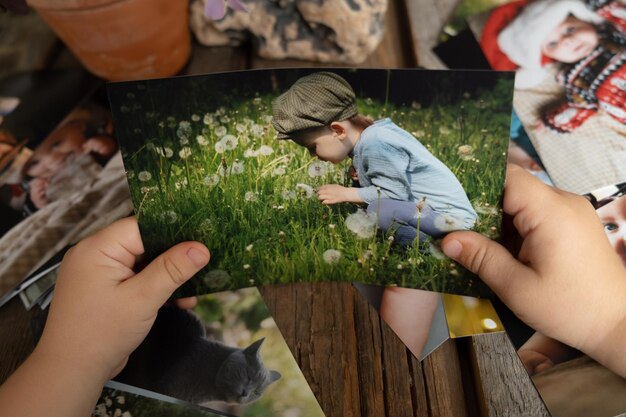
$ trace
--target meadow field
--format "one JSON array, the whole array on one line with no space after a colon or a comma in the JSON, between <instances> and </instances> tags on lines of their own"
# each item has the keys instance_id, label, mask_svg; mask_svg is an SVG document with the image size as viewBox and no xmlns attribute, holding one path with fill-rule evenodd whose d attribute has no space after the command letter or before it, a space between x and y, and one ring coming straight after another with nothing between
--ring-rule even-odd
<instances>
[{"instance_id":1,"label":"meadow field","mask_svg":"<svg viewBox=\"0 0 626 417\"><path fill-rule=\"evenodd\" d=\"M355 204L321 205L316 196L316 189L323 184L335 183L350 186L349 161L335 165L312 158L307 150L289 141L278 141L271 125L271 102L281 91L224 94L224 101L216 102L193 92L185 94L184 104L165 109L151 92L158 91L159 82L135 82L116 85L109 89L117 136L121 145L132 197L148 256L153 257L179 241L197 240L205 243L212 253L210 265L183 287L180 296L253 286L305 281L336 280L400 286L471 295L487 295L479 280L442 254L436 241L428 242L426 248L394 246L393 233L376 233L376 222ZM391 98L358 97L359 112L375 119L387 117L409 132L452 170L462 184L480 218L473 229L495 239L499 235L501 216L500 202L504 183L511 107L512 77L504 77L487 86L424 98L417 96L409 102L397 103Z\"/></svg>"}]
</instances>

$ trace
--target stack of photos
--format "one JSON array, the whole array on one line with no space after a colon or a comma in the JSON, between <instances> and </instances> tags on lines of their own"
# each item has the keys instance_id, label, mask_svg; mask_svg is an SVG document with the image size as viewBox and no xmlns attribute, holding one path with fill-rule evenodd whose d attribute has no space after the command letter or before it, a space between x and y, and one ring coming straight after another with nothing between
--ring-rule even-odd
<instances>
[{"instance_id":1,"label":"stack of photos","mask_svg":"<svg viewBox=\"0 0 626 417\"><path fill-rule=\"evenodd\" d=\"M466 19L492 68L517 71L514 94L509 161L523 167L547 184L585 196L595 208L609 241L626 266L626 253L623 229L626 211L623 197L626 178L625 118L626 110L623 66L626 55L626 7L621 1L567 0L536 0L532 1L466 0L458 9L452 27L460 29ZM522 327L511 315L502 313L501 317L519 355L550 412L553 416L612 416L626 411L623 393L626 389L626 381L572 349ZM551 352L538 361L543 352Z\"/></svg>"},{"instance_id":2,"label":"stack of photos","mask_svg":"<svg viewBox=\"0 0 626 417\"><path fill-rule=\"evenodd\" d=\"M481 282L441 253L438 244L448 231L470 229L496 239L499 235L501 215L500 202L503 190L510 121L513 78L511 73L470 71L379 70L337 70L292 69L252 71L108 84L109 97L133 200L147 254L150 259L179 241L196 240L205 243L213 253L210 266L187 283L177 295L184 296L252 286L307 281L336 280L398 286L473 295L490 294ZM311 84L327 93L340 84L341 91L352 91L355 110L365 124L350 133L329 131L330 127L298 131L293 137L277 131L294 122L288 117L278 120L275 113L291 109L291 103L281 109L277 97ZM313 106L311 115L300 114L298 124L327 110ZM310 101L306 93L299 96L302 104ZM313 145L318 139L331 147Z\"/></svg>"}]
</instances>

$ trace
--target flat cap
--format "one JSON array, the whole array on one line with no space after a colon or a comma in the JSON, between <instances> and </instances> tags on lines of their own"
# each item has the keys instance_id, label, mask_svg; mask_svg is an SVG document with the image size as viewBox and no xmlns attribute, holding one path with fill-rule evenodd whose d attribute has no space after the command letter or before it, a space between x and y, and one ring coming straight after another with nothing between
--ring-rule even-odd
<instances>
[{"instance_id":1,"label":"flat cap","mask_svg":"<svg viewBox=\"0 0 626 417\"><path fill-rule=\"evenodd\" d=\"M308 128L327 126L332 122L346 120L358 113L354 91L348 82L339 75L329 72L317 72L299 79L284 93L272 102L273 115L272 124L278 134L278 139L290 139L290 134Z\"/></svg>"}]
</instances>

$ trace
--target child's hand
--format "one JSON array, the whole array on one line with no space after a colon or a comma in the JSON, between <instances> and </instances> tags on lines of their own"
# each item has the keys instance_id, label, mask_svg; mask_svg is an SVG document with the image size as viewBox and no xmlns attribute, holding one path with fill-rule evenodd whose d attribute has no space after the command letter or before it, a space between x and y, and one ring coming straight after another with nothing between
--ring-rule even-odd
<instances>
[{"instance_id":1,"label":"child's hand","mask_svg":"<svg viewBox=\"0 0 626 417\"><path fill-rule=\"evenodd\" d=\"M582 197L548 187L517 166L509 165L503 211L513 216L513 222L523 240L517 260L502 246L475 232L453 232L443 240L442 247L445 253L479 275L510 308L526 323L543 334L583 351L622 376L626 376L626 362L623 353L626 349L626 304L622 301L626 295L626 271L610 245L599 220L591 205Z\"/></svg>"},{"instance_id":2,"label":"child's hand","mask_svg":"<svg viewBox=\"0 0 626 417\"><path fill-rule=\"evenodd\" d=\"M49 204L49 201L46 195L46 191L49 185L49 178L44 178L39 177L32 179L29 183L30 193L29 191L30 198L34 206L38 209L42 208Z\"/></svg>"},{"instance_id":3,"label":"child's hand","mask_svg":"<svg viewBox=\"0 0 626 417\"><path fill-rule=\"evenodd\" d=\"M98 135L90 138L86 140L82 147L83 153L90 153L92 152L101 155L105 157L111 156L117 149L117 145L115 141L112 137L105 135Z\"/></svg>"},{"instance_id":4,"label":"child's hand","mask_svg":"<svg viewBox=\"0 0 626 417\"><path fill-rule=\"evenodd\" d=\"M346 202L360 203L364 202L359 196L356 188L350 188L335 184L328 184L320 187L317 192L318 198L322 203L328 205Z\"/></svg>"},{"instance_id":5,"label":"child's hand","mask_svg":"<svg viewBox=\"0 0 626 417\"><path fill-rule=\"evenodd\" d=\"M172 292L205 265L209 259L208 250L201 244L194 242L181 243L168 250L138 273L133 270L137 258L144 250L135 218L126 218L115 223L98 233L82 241L67 253L61 266L48 319L38 350L54 356L71 366L83 369L106 380L115 375L124 367L129 355L142 341L154 322L158 309L171 296Z\"/></svg>"}]
</instances>

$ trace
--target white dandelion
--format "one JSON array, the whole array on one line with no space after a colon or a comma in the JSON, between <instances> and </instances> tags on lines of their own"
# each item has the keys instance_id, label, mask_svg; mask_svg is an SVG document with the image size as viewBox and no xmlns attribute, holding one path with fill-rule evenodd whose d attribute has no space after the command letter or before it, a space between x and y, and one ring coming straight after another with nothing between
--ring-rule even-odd
<instances>
[{"instance_id":1,"label":"white dandelion","mask_svg":"<svg viewBox=\"0 0 626 417\"><path fill-rule=\"evenodd\" d=\"M126 172L126 175L128 179L132 179L133 178L135 174L134 171L130 170Z\"/></svg>"},{"instance_id":2,"label":"white dandelion","mask_svg":"<svg viewBox=\"0 0 626 417\"><path fill-rule=\"evenodd\" d=\"M252 250L254 246L253 244L250 244L246 246L245 250L248 252L252 251Z\"/></svg>"},{"instance_id":3,"label":"white dandelion","mask_svg":"<svg viewBox=\"0 0 626 417\"><path fill-rule=\"evenodd\" d=\"M171 158L173 155L173 151L171 148L167 147L156 146L154 149L155 152L159 155L166 158Z\"/></svg>"},{"instance_id":4,"label":"white dandelion","mask_svg":"<svg viewBox=\"0 0 626 417\"><path fill-rule=\"evenodd\" d=\"M451 133L451 131L448 127L444 126L440 126L439 129L439 133L443 135L447 135Z\"/></svg>"},{"instance_id":5,"label":"white dandelion","mask_svg":"<svg viewBox=\"0 0 626 417\"><path fill-rule=\"evenodd\" d=\"M244 172L244 162L242 161L236 161L232 164L230 173L234 175L240 174Z\"/></svg>"},{"instance_id":6,"label":"white dandelion","mask_svg":"<svg viewBox=\"0 0 626 417\"><path fill-rule=\"evenodd\" d=\"M312 178L325 176L327 172L327 168L325 164L323 162L319 161L313 161L309 166L308 171L308 175Z\"/></svg>"},{"instance_id":7,"label":"white dandelion","mask_svg":"<svg viewBox=\"0 0 626 417\"><path fill-rule=\"evenodd\" d=\"M201 117L199 115L195 114L194 113L191 117L191 119L193 122L197 122L200 121Z\"/></svg>"},{"instance_id":8,"label":"white dandelion","mask_svg":"<svg viewBox=\"0 0 626 417\"><path fill-rule=\"evenodd\" d=\"M295 191L291 190L283 190L281 194L282 198L286 200L292 200L296 199L297 195Z\"/></svg>"},{"instance_id":9,"label":"white dandelion","mask_svg":"<svg viewBox=\"0 0 626 417\"><path fill-rule=\"evenodd\" d=\"M201 146L205 146L209 144L209 142L207 138L202 135L197 135L196 139L197 143Z\"/></svg>"},{"instance_id":10,"label":"white dandelion","mask_svg":"<svg viewBox=\"0 0 626 417\"><path fill-rule=\"evenodd\" d=\"M428 248L431 255L437 259L442 260L446 259L446 256L438 245L431 243L430 242Z\"/></svg>"},{"instance_id":11,"label":"white dandelion","mask_svg":"<svg viewBox=\"0 0 626 417\"><path fill-rule=\"evenodd\" d=\"M360 238L370 238L375 234L376 230L376 215L373 213L368 213L360 208L357 212L351 214L346 218L345 223L346 227L354 233Z\"/></svg>"},{"instance_id":12,"label":"white dandelion","mask_svg":"<svg viewBox=\"0 0 626 417\"><path fill-rule=\"evenodd\" d=\"M143 182L146 182L152 179L152 176L150 172L146 171L141 171L138 175L138 179Z\"/></svg>"},{"instance_id":13,"label":"white dandelion","mask_svg":"<svg viewBox=\"0 0 626 417\"><path fill-rule=\"evenodd\" d=\"M250 264L244 264L243 267L244 270L247 270L251 268Z\"/></svg>"},{"instance_id":14,"label":"white dandelion","mask_svg":"<svg viewBox=\"0 0 626 417\"><path fill-rule=\"evenodd\" d=\"M228 286L231 281L231 277L225 270L215 269L210 271L203 277L203 281L206 286L213 290L219 290L224 289Z\"/></svg>"},{"instance_id":15,"label":"white dandelion","mask_svg":"<svg viewBox=\"0 0 626 417\"><path fill-rule=\"evenodd\" d=\"M182 141L184 140L188 141L192 133L191 125L189 121L180 121L178 125L178 128L176 132L177 137Z\"/></svg>"},{"instance_id":16,"label":"white dandelion","mask_svg":"<svg viewBox=\"0 0 626 417\"><path fill-rule=\"evenodd\" d=\"M216 152L216 153L221 154L225 151L225 146L223 142L221 141L219 141L215 143L214 148Z\"/></svg>"},{"instance_id":17,"label":"white dandelion","mask_svg":"<svg viewBox=\"0 0 626 417\"><path fill-rule=\"evenodd\" d=\"M214 132L216 135L216 136L220 138L227 134L227 128L224 126L219 126L215 128Z\"/></svg>"},{"instance_id":18,"label":"white dandelion","mask_svg":"<svg viewBox=\"0 0 626 417\"><path fill-rule=\"evenodd\" d=\"M262 126L257 124L253 124L250 129L251 133L255 136L261 136L263 133L263 128Z\"/></svg>"},{"instance_id":19,"label":"white dandelion","mask_svg":"<svg viewBox=\"0 0 626 417\"><path fill-rule=\"evenodd\" d=\"M169 211L166 211L161 215L162 219L166 221L167 223L171 224L175 223L178 219L178 216L176 212L172 210L167 210Z\"/></svg>"},{"instance_id":20,"label":"white dandelion","mask_svg":"<svg viewBox=\"0 0 626 417\"><path fill-rule=\"evenodd\" d=\"M203 118L203 123L206 125L212 125L214 122L213 115L209 113L206 113Z\"/></svg>"},{"instance_id":21,"label":"white dandelion","mask_svg":"<svg viewBox=\"0 0 626 417\"><path fill-rule=\"evenodd\" d=\"M260 97L256 97L252 100L253 104L258 105L261 103L262 99Z\"/></svg>"},{"instance_id":22,"label":"white dandelion","mask_svg":"<svg viewBox=\"0 0 626 417\"><path fill-rule=\"evenodd\" d=\"M285 166L281 166L283 165L276 167L272 172L272 176L280 176L285 174L286 173L286 169Z\"/></svg>"},{"instance_id":23,"label":"white dandelion","mask_svg":"<svg viewBox=\"0 0 626 417\"><path fill-rule=\"evenodd\" d=\"M248 202L254 202L258 200L258 194L257 192L249 191L247 192L246 192L244 196L244 200Z\"/></svg>"},{"instance_id":24,"label":"white dandelion","mask_svg":"<svg viewBox=\"0 0 626 417\"><path fill-rule=\"evenodd\" d=\"M462 145L457 148L457 155L463 160L470 160L475 157L474 156L473 152L474 150L472 146L470 145Z\"/></svg>"},{"instance_id":25,"label":"white dandelion","mask_svg":"<svg viewBox=\"0 0 626 417\"><path fill-rule=\"evenodd\" d=\"M222 137L221 142L223 142L225 150L232 150L236 148L238 144L238 141L236 137L232 135L226 135Z\"/></svg>"},{"instance_id":26,"label":"white dandelion","mask_svg":"<svg viewBox=\"0 0 626 417\"><path fill-rule=\"evenodd\" d=\"M187 159L192 153L192 151L190 147L183 147L179 152L179 157L182 159Z\"/></svg>"},{"instance_id":27,"label":"white dandelion","mask_svg":"<svg viewBox=\"0 0 626 417\"><path fill-rule=\"evenodd\" d=\"M413 132L415 137L418 138L423 138L427 135L426 134L424 130L420 130Z\"/></svg>"},{"instance_id":28,"label":"white dandelion","mask_svg":"<svg viewBox=\"0 0 626 417\"><path fill-rule=\"evenodd\" d=\"M310 185L302 183L297 183L295 189L302 195L306 198L312 198L314 195L314 190Z\"/></svg>"},{"instance_id":29,"label":"white dandelion","mask_svg":"<svg viewBox=\"0 0 626 417\"><path fill-rule=\"evenodd\" d=\"M267 145L262 145L256 152L260 155L267 156L271 155L274 151L273 148Z\"/></svg>"},{"instance_id":30,"label":"white dandelion","mask_svg":"<svg viewBox=\"0 0 626 417\"><path fill-rule=\"evenodd\" d=\"M457 230L461 230L465 229L464 223L464 219L456 216L451 215L446 213L435 218L434 225L439 231L444 232L449 232Z\"/></svg>"},{"instance_id":31,"label":"white dandelion","mask_svg":"<svg viewBox=\"0 0 626 417\"><path fill-rule=\"evenodd\" d=\"M240 123L236 123L235 128L235 130L239 133L241 133L245 132L246 128L244 124Z\"/></svg>"},{"instance_id":32,"label":"white dandelion","mask_svg":"<svg viewBox=\"0 0 626 417\"><path fill-rule=\"evenodd\" d=\"M211 175L205 176L203 179L203 184L209 187L212 187L218 184L220 179L220 178L218 175L214 174Z\"/></svg>"},{"instance_id":33,"label":"white dandelion","mask_svg":"<svg viewBox=\"0 0 626 417\"><path fill-rule=\"evenodd\" d=\"M270 124L272 122L273 116L268 114L261 116L261 118L266 124Z\"/></svg>"},{"instance_id":34,"label":"white dandelion","mask_svg":"<svg viewBox=\"0 0 626 417\"><path fill-rule=\"evenodd\" d=\"M341 257L341 252L335 249L329 249L324 252L322 256L324 261L328 264L329 264L333 265L338 263Z\"/></svg>"},{"instance_id":35,"label":"white dandelion","mask_svg":"<svg viewBox=\"0 0 626 417\"><path fill-rule=\"evenodd\" d=\"M257 157L258 156L258 152L251 148L249 148L244 151L244 157L247 158Z\"/></svg>"}]
</instances>

